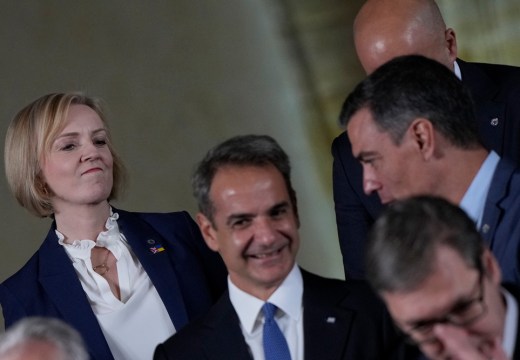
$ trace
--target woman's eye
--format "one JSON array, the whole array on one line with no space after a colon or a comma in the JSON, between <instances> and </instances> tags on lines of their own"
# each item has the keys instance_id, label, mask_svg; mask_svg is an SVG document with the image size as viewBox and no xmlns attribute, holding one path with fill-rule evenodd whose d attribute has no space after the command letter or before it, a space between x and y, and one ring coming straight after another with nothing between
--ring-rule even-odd
<instances>
[{"instance_id":1,"label":"woman's eye","mask_svg":"<svg viewBox=\"0 0 520 360\"><path fill-rule=\"evenodd\" d=\"M76 146L75 144L71 143L70 144L66 144L61 146L60 149L65 151L69 151L74 149Z\"/></svg>"},{"instance_id":2,"label":"woman's eye","mask_svg":"<svg viewBox=\"0 0 520 360\"><path fill-rule=\"evenodd\" d=\"M102 138L104 139L96 139L94 140L94 144L98 146L103 146L107 144L107 143L106 139Z\"/></svg>"}]
</instances>

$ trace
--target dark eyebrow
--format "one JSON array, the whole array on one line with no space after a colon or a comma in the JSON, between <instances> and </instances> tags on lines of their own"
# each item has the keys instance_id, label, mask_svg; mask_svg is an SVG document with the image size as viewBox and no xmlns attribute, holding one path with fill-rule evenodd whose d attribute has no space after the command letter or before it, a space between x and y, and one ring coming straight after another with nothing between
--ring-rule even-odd
<instances>
[{"instance_id":1,"label":"dark eyebrow","mask_svg":"<svg viewBox=\"0 0 520 360\"><path fill-rule=\"evenodd\" d=\"M233 214L228 217L226 221L226 225L231 225L234 221L239 220L248 219L252 218L256 216L256 214L250 213L236 213L238 214ZM285 200L281 202L276 204L270 208L268 210L268 214L272 214L274 212L290 207L290 203Z\"/></svg>"},{"instance_id":2,"label":"dark eyebrow","mask_svg":"<svg viewBox=\"0 0 520 360\"><path fill-rule=\"evenodd\" d=\"M466 305L475 299L470 298L465 296L461 296L451 305L448 311L446 311L444 316L434 318L426 319L422 319L413 321L408 321L407 324L408 325L412 328L416 328L422 325L427 325L433 322L440 321L438 320L443 320L451 314L459 307Z\"/></svg>"},{"instance_id":3,"label":"dark eyebrow","mask_svg":"<svg viewBox=\"0 0 520 360\"><path fill-rule=\"evenodd\" d=\"M288 201L283 201L279 203L274 205L274 206L269 209L269 211L270 213L278 210L290 207L290 205Z\"/></svg>"},{"instance_id":4,"label":"dark eyebrow","mask_svg":"<svg viewBox=\"0 0 520 360\"><path fill-rule=\"evenodd\" d=\"M236 214L233 214L228 217L226 221L226 225L230 226L235 220L239 220L246 219L254 217L254 214L246 213L240 213Z\"/></svg>"},{"instance_id":5,"label":"dark eyebrow","mask_svg":"<svg viewBox=\"0 0 520 360\"><path fill-rule=\"evenodd\" d=\"M370 157L379 157L380 155L380 153L375 151L361 151L356 157L357 160L361 162L364 161L365 158Z\"/></svg>"}]
</instances>

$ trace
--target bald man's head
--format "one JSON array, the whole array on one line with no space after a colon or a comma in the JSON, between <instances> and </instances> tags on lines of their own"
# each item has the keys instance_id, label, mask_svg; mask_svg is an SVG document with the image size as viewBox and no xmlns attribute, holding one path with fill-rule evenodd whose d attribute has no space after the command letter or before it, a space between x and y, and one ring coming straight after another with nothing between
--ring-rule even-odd
<instances>
[{"instance_id":1,"label":"bald man's head","mask_svg":"<svg viewBox=\"0 0 520 360\"><path fill-rule=\"evenodd\" d=\"M357 53L362 66L369 75L379 66L397 56L415 54L422 55L438 61L453 70L453 64L457 55L457 49L455 33L452 29L447 29L437 4L432 0L367 0L357 15L354 24L354 38Z\"/></svg>"}]
</instances>

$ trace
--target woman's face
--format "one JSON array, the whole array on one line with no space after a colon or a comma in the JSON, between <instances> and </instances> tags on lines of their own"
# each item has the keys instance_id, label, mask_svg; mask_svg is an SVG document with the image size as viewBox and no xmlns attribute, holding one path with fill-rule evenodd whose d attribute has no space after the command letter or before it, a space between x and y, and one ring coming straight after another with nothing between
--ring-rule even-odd
<instances>
[{"instance_id":1,"label":"woman's face","mask_svg":"<svg viewBox=\"0 0 520 360\"><path fill-rule=\"evenodd\" d=\"M107 143L107 135L105 126L96 112L87 105L70 105L64 128L53 141L49 152L45 154L42 163L42 176L51 194L51 201L56 213L69 209L74 206L89 205L94 205L107 200L111 192L113 181L113 159Z\"/></svg>"}]
</instances>

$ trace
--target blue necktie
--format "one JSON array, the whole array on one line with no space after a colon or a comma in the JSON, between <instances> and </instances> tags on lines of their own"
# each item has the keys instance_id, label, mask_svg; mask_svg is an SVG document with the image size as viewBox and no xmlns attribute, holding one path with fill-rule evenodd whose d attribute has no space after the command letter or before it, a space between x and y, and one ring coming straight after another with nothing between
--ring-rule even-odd
<instances>
[{"instance_id":1,"label":"blue necktie","mask_svg":"<svg viewBox=\"0 0 520 360\"><path fill-rule=\"evenodd\" d=\"M274 318L277 308L274 304L269 303L265 303L262 308L265 320L263 330L263 343L265 358L265 360L291 360L290 352L285 338Z\"/></svg>"}]
</instances>

